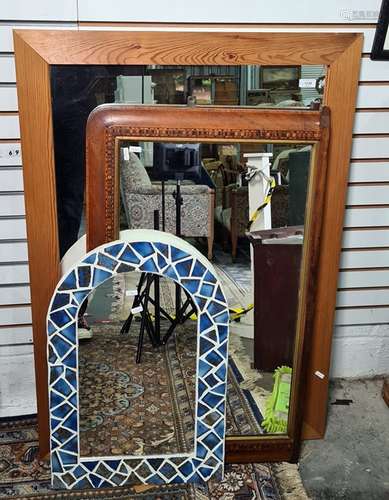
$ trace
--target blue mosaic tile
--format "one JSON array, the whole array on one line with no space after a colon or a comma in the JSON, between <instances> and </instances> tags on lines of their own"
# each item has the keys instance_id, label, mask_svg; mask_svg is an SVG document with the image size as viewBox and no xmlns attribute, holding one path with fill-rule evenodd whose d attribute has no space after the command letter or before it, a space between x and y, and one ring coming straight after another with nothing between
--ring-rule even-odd
<instances>
[{"instance_id":1,"label":"blue mosaic tile","mask_svg":"<svg viewBox=\"0 0 389 500\"><path fill-rule=\"evenodd\" d=\"M214 286L210 284L203 284L199 292L202 296L207 297L212 297L214 289Z\"/></svg>"},{"instance_id":2,"label":"blue mosaic tile","mask_svg":"<svg viewBox=\"0 0 389 500\"><path fill-rule=\"evenodd\" d=\"M78 277L79 287L84 288L86 288L90 286L91 276L92 275L91 270L91 266L80 266L78 269Z\"/></svg>"},{"instance_id":3,"label":"blue mosaic tile","mask_svg":"<svg viewBox=\"0 0 389 500\"><path fill-rule=\"evenodd\" d=\"M184 251L172 246L170 249L172 262L176 262L185 258L190 257L188 253Z\"/></svg>"},{"instance_id":4,"label":"blue mosaic tile","mask_svg":"<svg viewBox=\"0 0 389 500\"><path fill-rule=\"evenodd\" d=\"M190 276L190 274L193 262L193 259L187 259L187 260L177 263L175 267L178 275L181 277L186 277Z\"/></svg>"},{"instance_id":5,"label":"blue mosaic tile","mask_svg":"<svg viewBox=\"0 0 389 500\"><path fill-rule=\"evenodd\" d=\"M104 251L108 254L115 258L119 255L123 248L123 243L119 243L117 244L111 245L106 247Z\"/></svg>"},{"instance_id":6,"label":"blue mosaic tile","mask_svg":"<svg viewBox=\"0 0 389 500\"><path fill-rule=\"evenodd\" d=\"M50 318L53 323L58 327L60 328L64 326L72 320L72 317L64 310L60 310L50 314Z\"/></svg>"},{"instance_id":7,"label":"blue mosaic tile","mask_svg":"<svg viewBox=\"0 0 389 500\"><path fill-rule=\"evenodd\" d=\"M57 293L54 299L51 309L53 311L57 309L59 309L69 304L70 298L70 294L68 293Z\"/></svg>"},{"instance_id":8,"label":"blue mosaic tile","mask_svg":"<svg viewBox=\"0 0 389 500\"><path fill-rule=\"evenodd\" d=\"M113 273L97 268L94 269L93 278L93 287L95 287L102 283L113 275L111 274Z\"/></svg>"},{"instance_id":9,"label":"blue mosaic tile","mask_svg":"<svg viewBox=\"0 0 389 500\"><path fill-rule=\"evenodd\" d=\"M140 263L140 260L138 256L136 256L133 250L127 246L126 247L121 255L120 254L119 260L124 261L124 262L136 265Z\"/></svg>"},{"instance_id":10,"label":"blue mosaic tile","mask_svg":"<svg viewBox=\"0 0 389 500\"><path fill-rule=\"evenodd\" d=\"M201 482L222 470L222 463L224 452L224 419L226 376L228 322L216 330L214 323L224 322L228 313L225 298L211 269L177 245L172 247L164 243L135 242L120 242L105 244L89 255L65 276L53 299L51 315L47 325L48 329L50 376L50 427L53 433L52 468L53 486L63 488L102 487L117 486L136 476L143 482L167 483ZM77 431L78 423L77 377L76 372L78 341L76 337L76 321L70 317L76 317L77 309L85 299L92 289L113 275L131 270L151 272L161 274L181 284L198 307L200 356L206 359L198 359L198 379L196 427L197 440L195 448L197 454L160 456L152 458L101 459L89 460L79 456ZM62 359L58 359L57 350ZM212 299L213 294L218 302ZM104 478L99 477L100 471Z\"/></svg>"},{"instance_id":11,"label":"blue mosaic tile","mask_svg":"<svg viewBox=\"0 0 389 500\"><path fill-rule=\"evenodd\" d=\"M51 341L52 345L60 357L62 357L72 348L72 344L64 340L60 337L56 335L52 337Z\"/></svg>"},{"instance_id":12,"label":"blue mosaic tile","mask_svg":"<svg viewBox=\"0 0 389 500\"><path fill-rule=\"evenodd\" d=\"M156 252L155 251L151 243L147 242L139 242L137 243L133 243L132 242L131 247L136 250L137 253L143 257L147 257L154 254Z\"/></svg>"},{"instance_id":13,"label":"blue mosaic tile","mask_svg":"<svg viewBox=\"0 0 389 500\"><path fill-rule=\"evenodd\" d=\"M77 284L76 275L75 271L72 271L71 273L66 276L59 288L59 290L72 290L77 288Z\"/></svg>"},{"instance_id":14,"label":"blue mosaic tile","mask_svg":"<svg viewBox=\"0 0 389 500\"><path fill-rule=\"evenodd\" d=\"M99 252L98 257L97 264L102 267L106 268L110 270L114 270L117 265L117 260L110 257Z\"/></svg>"},{"instance_id":15,"label":"blue mosaic tile","mask_svg":"<svg viewBox=\"0 0 389 500\"><path fill-rule=\"evenodd\" d=\"M219 323L228 324L229 320L229 314L227 310L226 311L222 313L217 315L218 316L214 316L214 320Z\"/></svg>"}]
</instances>

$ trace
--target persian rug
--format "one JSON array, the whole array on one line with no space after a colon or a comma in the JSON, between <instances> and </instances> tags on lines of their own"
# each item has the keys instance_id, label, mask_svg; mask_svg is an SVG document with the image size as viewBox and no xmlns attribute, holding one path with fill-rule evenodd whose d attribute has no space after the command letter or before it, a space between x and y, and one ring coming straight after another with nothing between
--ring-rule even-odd
<instances>
[{"instance_id":1,"label":"persian rug","mask_svg":"<svg viewBox=\"0 0 389 500\"><path fill-rule=\"evenodd\" d=\"M153 500L298 500L308 500L295 465L287 464L234 464L226 465L224 480L220 482L211 481L204 485L175 485L157 486L141 485L95 490L89 489L73 491L65 490L51 490L49 462L38 460L38 439L36 418L20 418L0 421L0 498L56 500L89 500L93 499L106 500L116 499Z\"/></svg>"}]
</instances>

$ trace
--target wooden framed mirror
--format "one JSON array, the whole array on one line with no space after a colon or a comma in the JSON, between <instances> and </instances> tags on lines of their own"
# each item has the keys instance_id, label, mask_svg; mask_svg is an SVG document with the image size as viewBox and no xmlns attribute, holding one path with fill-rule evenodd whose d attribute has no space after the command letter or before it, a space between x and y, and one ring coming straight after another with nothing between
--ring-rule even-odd
<instances>
[{"instance_id":1,"label":"wooden framed mirror","mask_svg":"<svg viewBox=\"0 0 389 500\"><path fill-rule=\"evenodd\" d=\"M193 64L205 66L271 65L286 66L309 64L326 66L326 84L322 102L331 110L331 137L328 154L328 180L324 194L323 225L319 250L318 281L315 319L312 332L312 349L310 353L307 380L307 403L304 414L304 436L319 437L324 433L332 330L336 294L337 266L339 258L346 187L352 134L352 126L362 40L361 34L273 33L213 33L113 32L33 31L15 31L15 47L20 123L21 129L33 323L40 448L41 456L46 455L48 450L48 411L45 318L49 300L59 278L59 244L57 206L51 77L56 67L66 67L71 71L96 65L135 67L141 65L168 65L173 66ZM317 376L318 370L323 376Z\"/></svg>"},{"instance_id":2,"label":"wooden framed mirror","mask_svg":"<svg viewBox=\"0 0 389 500\"><path fill-rule=\"evenodd\" d=\"M174 234L176 214L172 197L176 196L174 181L178 174L184 183L186 177L172 159L161 161L160 155L166 155L178 148L178 162L184 163L183 149L187 144L197 148L199 156L192 165L200 164L200 179L195 183L192 171L185 170L188 184L182 185L182 238L192 240L202 234L209 240L202 252L211 259L213 253L209 241L215 242L218 251L213 261L225 290L245 285L243 281L233 279L234 267L241 277L246 276L246 291L242 300L246 309L254 294L254 289L262 280L263 269L252 266L249 248L245 256L240 239L241 254L238 262L230 260L220 247L221 239L213 224L220 199L231 186L201 186L206 180L206 173L212 174L216 158L210 159L211 154L223 155L221 148L233 148L239 151L237 162L243 160L248 149L249 162L267 144L277 145L298 155L304 155L305 163L299 162L298 170L282 174L285 179L276 186L269 207L272 211L268 222L262 213L257 227L276 233L287 228L304 235L296 246L286 237L286 268L294 267L292 253L298 248L296 284L289 283L297 303L282 305L281 300L294 300L276 291L272 299L281 302L277 308L278 314L288 316L290 309L294 319L278 328L288 331L291 344L289 354L278 353L277 358L267 364L255 363L253 352L261 335L264 339L263 359L273 350L271 336L277 335L275 326L265 333L262 319L231 322L227 404L227 429L226 460L231 461L245 461L293 460L298 458L302 420L304 381L314 315L315 296L317 285L317 270L325 188L330 121L328 108L318 111L289 109L285 110L225 107L144 106L112 105L97 106L88 119L86 135L87 153L86 163L87 189L86 233L87 251L119 237L119 231L130 229L153 229L153 210L158 209L158 227L165 226L162 213L166 214L166 231ZM283 365L290 367L292 375L285 429L265 425L266 402L270 396L272 372ZM275 283L266 283L265 287L285 289L284 271L277 269L278 263L272 272ZM293 207L300 196L295 194L295 178L304 192L301 217L295 217ZM248 203L253 188L252 184L240 187L239 204ZM229 307L233 308L238 292L231 291L228 297ZM190 336L191 324L175 335ZM162 196L160 180L167 182ZM277 196L282 196L281 208L277 208ZM246 225L250 215L242 210ZM149 149L153 148L152 159L147 160ZM255 311L263 297L256 298ZM280 249L281 240L277 237L276 248ZM152 185L147 176L157 179ZM129 333L136 336L136 326ZM272 260L277 256L270 253L268 258ZM270 307L264 315L273 314ZM267 248L273 247L268 239ZM173 169L165 171L168 164ZM232 213L229 226L233 224ZM162 350L171 348L164 345Z\"/></svg>"}]
</instances>

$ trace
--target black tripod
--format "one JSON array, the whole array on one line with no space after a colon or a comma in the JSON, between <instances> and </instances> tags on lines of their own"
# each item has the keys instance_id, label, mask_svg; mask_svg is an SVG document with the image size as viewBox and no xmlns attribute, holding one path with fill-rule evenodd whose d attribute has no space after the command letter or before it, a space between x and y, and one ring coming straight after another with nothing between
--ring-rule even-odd
<instances>
[{"instance_id":1,"label":"black tripod","mask_svg":"<svg viewBox=\"0 0 389 500\"><path fill-rule=\"evenodd\" d=\"M160 305L160 276L147 273L142 273L137 286L137 290L130 314L122 326L120 333L123 335L128 334L135 314L141 312L140 330L139 334L136 358L136 363L140 363L145 329L154 348L162 344L166 344L177 325L184 323L196 310L190 295L185 291L186 301L181 305L181 286L175 283L175 317L173 317ZM176 235L181 236L181 207L183 203L183 199L181 195L181 187L180 183L181 179L177 175L176 182L176 191L172 194L175 200L176 212ZM165 182L162 180L162 230L165 231ZM170 321L170 325L161 342L160 329L161 316ZM159 212L157 209L154 213L154 229L159 229ZM150 303L154 308L154 322L148 308ZM152 287L154 291L154 298L151 293Z\"/></svg>"}]
</instances>

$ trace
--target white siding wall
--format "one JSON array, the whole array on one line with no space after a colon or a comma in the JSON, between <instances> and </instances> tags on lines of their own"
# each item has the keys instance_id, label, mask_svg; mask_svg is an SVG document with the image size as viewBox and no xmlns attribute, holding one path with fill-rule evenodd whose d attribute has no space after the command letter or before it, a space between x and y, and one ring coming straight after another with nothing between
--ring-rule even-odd
<instances>
[{"instance_id":1,"label":"white siding wall","mask_svg":"<svg viewBox=\"0 0 389 500\"><path fill-rule=\"evenodd\" d=\"M148 0L136 5L123 0L108 3L101 0L69 0L65 2L14 0L0 5L0 62L0 416L32 413L36 409L34 391L31 317L21 156L15 152L20 146L12 36L12 28L69 29L148 29L144 26L117 26L115 22L173 22L277 23L277 26L245 27L243 31L307 31L332 32L347 31L364 33L364 55L361 68L345 221L333 350L333 376L362 376L387 373L389 369L389 77L389 63L372 61L367 56L371 49L380 0L331 0L327 2L304 0L293 4L292 9L286 1L243 0L238 4L229 0L198 1L194 10L176 0L168 2ZM199 26L195 30L230 30L235 28ZM160 25L158 29L179 30L183 28Z\"/></svg>"}]
</instances>

